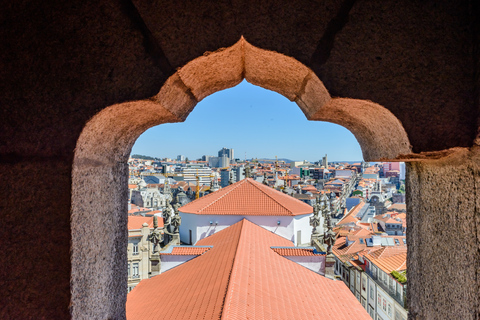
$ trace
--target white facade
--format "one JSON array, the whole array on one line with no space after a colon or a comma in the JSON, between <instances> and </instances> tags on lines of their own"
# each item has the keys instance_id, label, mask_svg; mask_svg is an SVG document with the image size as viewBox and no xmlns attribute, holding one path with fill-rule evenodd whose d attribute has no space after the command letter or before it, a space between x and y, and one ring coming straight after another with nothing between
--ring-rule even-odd
<instances>
[{"instance_id":1,"label":"white facade","mask_svg":"<svg viewBox=\"0 0 480 320\"><path fill-rule=\"evenodd\" d=\"M301 244L305 244L310 242L311 228L309 224L309 217L313 214L309 214L294 216L258 216L252 215L248 216L242 215L202 215L186 213L180 211L180 215L182 219L182 223L180 227L180 239L183 243L194 245L198 241L226 228L245 218L250 221L266 229L291 241L294 245Z\"/></svg>"},{"instance_id":2,"label":"white facade","mask_svg":"<svg viewBox=\"0 0 480 320\"><path fill-rule=\"evenodd\" d=\"M325 256L323 255L319 255L317 256L283 256L283 257L288 259L305 267L310 270L315 272L321 275L325 275Z\"/></svg>"},{"instance_id":3,"label":"white facade","mask_svg":"<svg viewBox=\"0 0 480 320\"><path fill-rule=\"evenodd\" d=\"M165 255L161 254L160 256L161 262L161 268L160 273L167 271L192 259L198 257L198 255Z\"/></svg>"}]
</instances>

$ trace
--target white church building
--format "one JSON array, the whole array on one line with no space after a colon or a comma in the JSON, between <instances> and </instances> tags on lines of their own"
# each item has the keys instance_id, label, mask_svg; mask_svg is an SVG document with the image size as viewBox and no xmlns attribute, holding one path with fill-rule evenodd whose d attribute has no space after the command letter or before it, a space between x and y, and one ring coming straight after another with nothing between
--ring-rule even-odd
<instances>
[{"instance_id":1,"label":"white church building","mask_svg":"<svg viewBox=\"0 0 480 320\"><path fill-rule=\"evenodd\" d=\"M309 205L292 197L260 183L250 178L247 178L189 203L179 209L179 213L182 219L180 230L180 238L183 243L194 245L199 241L240 221L244 218L272 232L289 240L295 245L309 244L312 228L309 224L309 219L313 212L313 208Z\"/></svg>"}]
</instances>

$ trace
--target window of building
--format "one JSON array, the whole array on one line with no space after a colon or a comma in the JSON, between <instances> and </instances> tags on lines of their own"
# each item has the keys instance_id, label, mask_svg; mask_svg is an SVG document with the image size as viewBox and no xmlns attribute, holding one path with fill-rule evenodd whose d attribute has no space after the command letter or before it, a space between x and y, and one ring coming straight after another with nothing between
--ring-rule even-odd
<instances>
[{"instance_id":1,"label":"window of building","mask_svg":"<svg viewBox=\"0 0 480 320\"><path fill-rule=\"evenodd\" d=\"M132 277L134 278L138 278L139 276L139 263L133 263Z\"/></svg>"},{"instance_id":2,"label":"window of building","mask_svg":"<svg viewBox=\"0 0 480 320\"><path fill-rule=\"evenodd\" d=\"M370 298L373 299L374 299L374 289L373 285L370 285Z\"/></svg>"},{"instance_id":3,"label":"window of building","mask_svg":"<svg viewBox=\"0 0 480 320\"><path fill-rule=\"evenodd\" d=\"M388 315L391 316L392 315L391 306L392 305L388 304Z\"/></svg>"},{"instance_id":4,"label":"window of building","mask_svg":"<svg viewBox=\"0 0 480 320\"><path fill-rule=\"evenodd\" d=\"M386 311L387 309L387 304L386 299L383 299L383 310Z\"/></svg>"},{"instance_id":5,"label":"window of building","mask_svg":"<svg viewBox=\"0 0 480 320\"><path fill-rule=\"evenodd\" d=\"M138 242L134 242L133 245L133 255L138 255L139 253L139 251Z\"/></svg>"},{"instance_id":6,"label":"window of building","mask_svg":"<svg viewBox=\"0 0 480 320\"><path fill-rule=\"evenodd\" d=\"M128 277L130 277L131 276L130 271L130 263L128 263Z\"/></svg>"}]
</instances>

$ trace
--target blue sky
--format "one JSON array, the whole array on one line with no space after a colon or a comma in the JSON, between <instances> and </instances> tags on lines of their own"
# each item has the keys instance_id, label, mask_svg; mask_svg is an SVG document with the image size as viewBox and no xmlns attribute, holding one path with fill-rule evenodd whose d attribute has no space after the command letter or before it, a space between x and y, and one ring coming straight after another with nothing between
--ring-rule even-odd
<instances>
[{"instance_id":1,"label":"blue sky","mask_svg":"<svg viewBox=\"0 0 480 320\"><path fill-rule=\"evenodd\" d=\"M327 153L329 161L354 161L363 159L360 147L352 133L343 127L328 122L308 121L298 106L278 93L255 86L244 81L235 87L221 91L207 97L199 103L183 123L165 124L150 128L139 137L132 149L132 154L140 154L163 158L168 157L173 158L180 154L184 155L190 159L196 159L204 155L216 155L222 147L233 148L236 158L260 158L287 158L293 160L302 160L317 161Z\"/></svg>"}]
</instances>

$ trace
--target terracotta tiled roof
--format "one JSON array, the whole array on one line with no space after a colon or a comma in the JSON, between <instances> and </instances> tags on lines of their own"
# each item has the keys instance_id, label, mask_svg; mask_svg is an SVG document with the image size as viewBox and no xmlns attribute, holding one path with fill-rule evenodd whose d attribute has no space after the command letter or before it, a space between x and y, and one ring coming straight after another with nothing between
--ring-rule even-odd
<instances>
[{"instance_id":1,"label":"terracotta tiled roof","mask_svg":"<svg viewBox=\"0 0 480 320\"><path fill-rule=\"evenodd\" d=\"M402 271L407 269L406 265L407 253L406 251L401 253L387 257L376 258L371 255L365 255L365 259L366 258L385 272L389 274L393 271Z\"/></svg>"},{"instance_id":2,"label":"terracotta tiled roof","mask_svg":"<svg viewBox=\"0 0 480 320\"><path fill-rule=\"evenodd\" d=\"M307 204L290 196L262 184L250 178L247 178L189 203L179 209L182 212L187 213L211 215L272 215L279 216L281 215L292 216L313 213L313 208Z\"/></svg>"},{"instance_id":3,"label":"terracotta tiled roof","mask_svg":"<svg viewBox=\"0 0 480 320\"><path fill-rule=\"evenodd\" d=\"M171 252L167 253L164 253L160 252L160 255L201 255L211 249L211 247L207 247L189 246L185 246L181 247L173 247Z\"/></svg>"},{"instance_id":4,"label":"terracotta tiled roof","mask_svg":"<svg viewBox=\"0 0 480 320\"><path fill-rule=\"evenodd\" d=\"M288 248L284 248L272 247L271 249L275 252L281 256L314 256L325 255L325 254L314 253L314 249L310 248L291 248L293 247Z\"/></svg>"},{"instance_id":5,"label":"terracotta tiled roof","mask_svg":"<svg viewBox=\"0 0 480 320\"><path fill-rule=\"evenodd\" d=\"M370 319L366 311L342 282L328 279L294 262L284 258L270 249L271 245L289 247L291 242L244 219L226 229L199 241L200 245L213 245L212 249L200 256L166 272L141 282L127 296L127 316L128 320L143 319L155 319L160 316L166 319L320 319Z\"/></svg>"},{"instance_id":6,"label":"terracotta tiled roof","mask_svg":"<svg viewBox=\"0 0 480 320\"><path fill-rule=\"evenodd\" d=\"M350 210L337 224L338 225L339 225L351 223L357 224L355 223L359 222L359 219L355 217L358 213L366 204L366 203L362 201Z\"/></svg>"},{"instance_id":7,"label":"terracotta tiled roof","mask_svg":"<svg viewBox=\"0 0 480 320\"><path fill-rule=\"evenodd\" d=\"M129 184L128 187L130 189L136 189L137 187L137 185L135 184Z\"/></svg>"},{"instance_id":8,"label":"terracotta tiled roof","mask_svg":"<svg viewBox=\"0 0 480 320\"><path fill-rule=\"evenodd\" d=\"M143 223L147 223L149 227L149 228L153 228L153 217L133 216L128 216L128 230L142 229ZM164 227L164 225L163 218L158 217L158 224L160 228Z\"/></svg>"},{"instance_id":9,"label":"terracotta tiled roof","mask_svg":"<svg viewBox=\"0 0 480 320\"><path fill-rule=\"evenodd\" d=\"M387 258L401 253L405 253L407 252L407 248L402 241L400 246L390 247L392 246L386 247L382 247L377 250L373 251L369 253L369 256L376 259L385 258Z\"/></svg>"},{"instance_id":10,"label":"terracotta tiled roof","mask_svg":"<svg viewBox=\"0 0 480 320\"><path fill-rule=\"evenodd\" d=\"M395 203L388 207L388 209L389 211L394 210L394 211L397 210L402 211L400 210L406 211L406 204L404 203Z\"/></svg>"}]
</instances>

